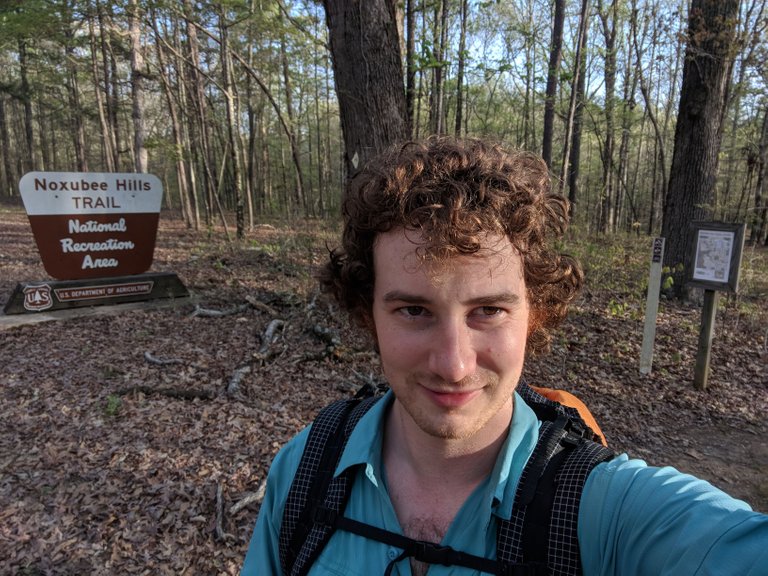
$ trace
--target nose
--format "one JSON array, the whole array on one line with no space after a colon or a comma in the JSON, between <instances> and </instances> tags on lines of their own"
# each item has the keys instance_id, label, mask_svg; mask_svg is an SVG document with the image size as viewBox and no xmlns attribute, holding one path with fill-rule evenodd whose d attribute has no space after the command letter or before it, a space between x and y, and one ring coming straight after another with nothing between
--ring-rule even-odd
<instances>
[{"instance_id":1,"label":"nose","mask_svg":"<svg viewBox=\"0 0 768 576\"><path fill-rule=\"evenodd\" d=\"M443 323L437 327L437 334L433 335L429 359L429 370L445 382L454 383L472 375L476 369L476 352L472 340L471 330L464 322L452 321Z\"/></svg>"}]
</instances>

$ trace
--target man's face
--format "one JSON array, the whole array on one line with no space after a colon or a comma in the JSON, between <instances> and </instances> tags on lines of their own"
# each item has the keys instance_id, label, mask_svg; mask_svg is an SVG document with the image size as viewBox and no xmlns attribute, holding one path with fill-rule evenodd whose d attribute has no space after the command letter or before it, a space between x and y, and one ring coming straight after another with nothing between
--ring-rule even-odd
<instances>
[{"instance_id":1,"label":"man's face","mask_svg":"<svg viewBox=\"0 0 768 576\"><path fill-rule=\"evenodd\" d=\"M506 237L489 236L479 254L471 256L458 256L441 265L423 263L416 253L421 238L418 233L399 229L379 235L374 246L375 283L372 315L384 373L397 399L395 409L404 408L406 420L431 436L447 439L465 439L500 426L505 430L512 412L512 393L519 380L524 361L529 315L521 258Z\"/></svg>"}]
</instances>

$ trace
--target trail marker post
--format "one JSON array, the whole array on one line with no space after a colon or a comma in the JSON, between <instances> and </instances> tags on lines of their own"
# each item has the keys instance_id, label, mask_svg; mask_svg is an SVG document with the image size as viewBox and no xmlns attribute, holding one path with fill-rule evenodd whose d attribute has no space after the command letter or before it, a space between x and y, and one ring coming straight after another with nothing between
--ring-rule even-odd
<instances>
[{"instance_id":1,"label":"trail marker post","mask_svg":"<svg viewBox=\"0 0 768 576\"><path fill-rule=\"evenodd\" d=\"M694 376L694 385L700 389L706 389L709 373L710 360L719 291L737 292L746 224L730 224L719 222L693 222L692 227L694 232L692 246L693 254L689 261L694 263L688 272L689 278L686 285L704 288L704 300Z\"/></svg>"},{"instance_id":2,"label":"trail marker post","mask_svg":"<svg viewBox=\"0 0 768 576\"><path fill-rule=\"evenodd\" d=\"M649 374L652 368L653 352L660 291L660 287L665 241L663 237L656 237L653 241L647 297L643 338L640 360L640 373Z\"/></svg>"}]
</instances>

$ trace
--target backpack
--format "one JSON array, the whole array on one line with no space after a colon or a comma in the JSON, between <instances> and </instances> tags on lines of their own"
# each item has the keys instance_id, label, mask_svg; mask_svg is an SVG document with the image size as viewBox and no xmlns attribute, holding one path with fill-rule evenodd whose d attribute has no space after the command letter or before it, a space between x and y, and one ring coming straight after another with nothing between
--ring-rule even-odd
<instances>
[{"instance_id":1,"label":"backpack","mask_svg":"<svg viewBox=\"0 0 768 576\"><path fill-rule=\"evenodd\" d=\"M614 453L600 442L600 437L584 422L577 409L551 400L521 381L516 390L542 422L538 442L520 477L511 517L497 522L497 560L476 556L433 543L416 540L344 517L343 513L356 473L354 466L335 478L334 472L347 440L358 421L382 396L372 396L338 400L321 410L313 423L297 470L287 496L279 537L280 561L284 576L305 576L337 528L400 548L404 551L389 564L384 576L389 576L396 562L410 557L431 564L458 565L490 574L517 576L559 576L582 574L577 534L578 510L583 486L591 470L598 464L614 457Z\"/></svg>"}]
</instances>

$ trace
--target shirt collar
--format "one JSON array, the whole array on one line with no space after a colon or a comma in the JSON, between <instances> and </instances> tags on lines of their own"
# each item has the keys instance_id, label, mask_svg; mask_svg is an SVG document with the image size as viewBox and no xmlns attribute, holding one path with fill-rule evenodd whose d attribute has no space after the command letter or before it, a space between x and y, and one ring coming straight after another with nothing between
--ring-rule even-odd
<instances>
[{"instance_id":1,"label":"shirt collar","mask_svg":"<svg viewBox=\"0 0 768 576\"><path fill-rule=\"evenodd\" d=\"M376 484L378 484L377 478L381 478L380 471L385 417L394 399L393 393L390 389L379 401L375 403L359 421L352 432L335 471L336 477L352 466L365 465L367 477Z\"/></svg>"},{"instance_id":2,"label":"shirt collar","mask_svg":"<svg viewBox=\"0 0 768 576\"><path fill-rule=\"evenodd\" d=\"M514 409L510 429L485 486L487 491L483 500L492 507L497 516L510 518L519 478L538 440L538 421L534 412L515 391L514 396ZM381 457L385 416L394 399L391 389L360 420L353 430L335 472L337 476L352 466L365 465L366 475L377 486L381 475Z\"/></svg>"}]
</instances>

